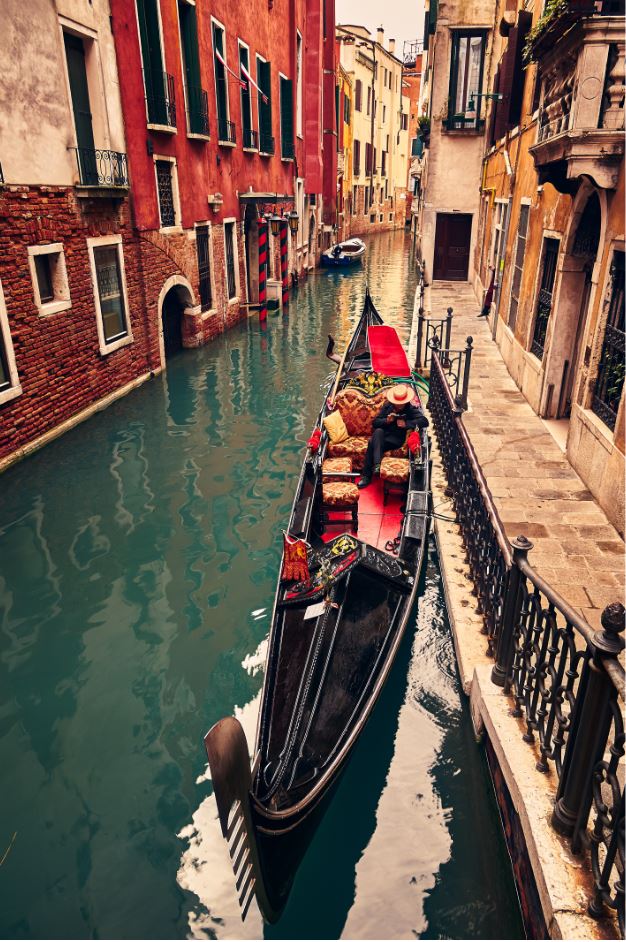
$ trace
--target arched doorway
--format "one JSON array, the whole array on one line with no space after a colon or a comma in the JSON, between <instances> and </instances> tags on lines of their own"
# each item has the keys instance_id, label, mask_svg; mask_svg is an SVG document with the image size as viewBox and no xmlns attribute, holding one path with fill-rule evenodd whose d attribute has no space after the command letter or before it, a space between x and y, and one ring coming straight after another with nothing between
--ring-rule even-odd
<instances>
[{"instance_id":1,"label":"arched doorway","mask_svg":"<svg viewBox=\"0 0 626 942\"><path fill-rule=\"evenodd\" d=\"M602 210L598 191L588 184L583 190L575 204L572 221L565 243L559 290L549 357L546 370L546 393L544 415L560 419L569 419L575 394L576 378L578 374L583 338L597 278L596 263L600 243L602 220Z\"/></svg>"},{"instance_id":2,"label":"arched doorway","mask_svg":"<svg viewBox=\"0 0 626 942\"><path fill-rule=\"evenodd\" d=\"M169 359L183 349L183 319L185 310L193 304L188 289L183 285L176 284L167 291L162 303L161 315L164 359Z\"/></svg>"}]
</instances>

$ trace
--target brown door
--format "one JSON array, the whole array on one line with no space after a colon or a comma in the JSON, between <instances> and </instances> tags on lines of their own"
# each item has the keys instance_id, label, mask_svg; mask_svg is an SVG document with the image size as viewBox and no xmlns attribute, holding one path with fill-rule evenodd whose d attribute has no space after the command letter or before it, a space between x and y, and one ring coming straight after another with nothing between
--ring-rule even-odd
<instances>
[{"instance_id":1,"label":"brown door","mask_svg":"<svg viewBox=\"0 0 626 942\"><path fill-rule=\"evenodd\" d=\"M472 214L437 214L434 257L433 279L440 280L466 281L468 276L469 257L472 221Z\"/></svg>"}]
</instances>

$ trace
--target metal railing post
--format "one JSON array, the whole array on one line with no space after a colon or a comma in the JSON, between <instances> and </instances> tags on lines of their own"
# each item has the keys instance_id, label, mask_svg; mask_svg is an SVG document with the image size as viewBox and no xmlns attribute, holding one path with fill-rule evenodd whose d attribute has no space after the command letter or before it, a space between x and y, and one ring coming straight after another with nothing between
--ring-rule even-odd
<instances>
[{"instance_id":1,"label":"metal railing post","mask_svg":"<svg viewBox=\"0 0 626 942\"><path fill-rule=\"evenodd\" d=\"M415 369L419 371L422 367L422 344L424 320L423 308L419 306L418 313L417 340L416 349Z\"/></svg>"},{"instance_id":2,"label":"metal railing post","mask_svg":"<svg viewBox=\"0 0 626 942\"><path fill-rule=\"evenodd\" d=\"M612 683L602 664L604 658L616 658L624 646L624 642L620 635L624 630L624 607L618 603L605 607L601 617L603 630L595 632L591 645L592 655L585 665L577 695L577 707L573 716L561 775L551 822L557 832L566 836L574 836L571 849L576 853L580 848L580 835L586 824L591 802L592 773L595 765L602 758L610 725L609 700L612 688Z\"/></svg>"},{"instance_id":3,"label":"metal railing post","mask_svg":"<svg viewBox=\"0 0 626 942\"><path fill-rule=\"evenodd\" d=\"M468 393L470 372L473 346L472 348L473 338L469 335L466 340L465 360L461 392L457 397L458 405L465 411L468 409Z\"/></svg>"},{"instance_id":4,"label":"metal railing post","mask_svg":"<svg viewBox=\"0 0 626 942\"><path fill-rule=\"evenodd\" d=\"M453 311L453 307L447 307L447 314L446 325L445 329L446 331L445 338L446 336L445 343L441 345L447 350L450 350L451 338L451 330Z\"/></svg>"},{"instance_id":5,"label":"metal railing post","mask_svg":"<svg viewBox=\"0 0 626 942\"><path fill-rule=\"evenodd\" d=\"M511 541L513 553L512 565L509 571L502 613L502 621L496 644L495 663L491 673L491 681L498 686L503 687L507 693L510 680L510 674L513 662L515 629L521 613L522 595L520 588L523 577L519 567L520 559L526 561L528 553L533 547L533 543L527 539L523 534Z\"/></svg>"}]
</instances>

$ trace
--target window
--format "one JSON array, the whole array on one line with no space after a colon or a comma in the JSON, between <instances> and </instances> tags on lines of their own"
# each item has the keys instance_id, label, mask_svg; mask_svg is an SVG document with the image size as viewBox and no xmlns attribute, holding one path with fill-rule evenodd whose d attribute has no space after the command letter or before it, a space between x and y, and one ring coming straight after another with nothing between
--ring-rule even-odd
<instances>
[{"instance_id":1,"label":"window","mask_svg":"<svg viewBox=\"0 0 626 942\"><path fill-rule=\"evenodd\" d=\"M250 84L249 80L247 76L250 70L249 55L249 50L243 43L239 42L239 55L240 77L242 83L241 92L242 136L244 149L258 149L258 138L256 133L253 128L252 107L252 100Z\"/></svg>"},{"instance_id":2,"label":"window","mask_svg":"<svg viewBox=\"0 0 626 942\"><path fill-rule=\"evenodd\" d=\"M485 42L485 31L473 33L460 30L453 30L449 92L449 112L446 124L448 130L470 128L475 129L483 124L480 115L482 98L472 96L481 92L482 88ZM475 110L467 112L472 102Z\"/></svg>"},{"instance_id":3,"label":"window","mask_svg":"<svg viewBox=\"0 0 626 942\"><path fill-rule=\"evenodd\" d=\"M189 133L207 136L209 132L208 117L208 97L206 92L201 86L200 67L197 30L196 9L195 5L179 0L178 6L181 35L181 43L188 124Z\"/></svg>"},{"instance_id":4,"label":"window","mask_svg":"<svg viewBox=\"0 0 626 942\"><path fill-rule=\"evenodd\" d=\"M516 242L514 261L514 267L511 290L511 294L508 320L508 324L512 331L515 328L517 313L519 305L520 289L523 270L526 242L529 220L530 206L527 202L520 205L520 214Z\"/></svg>"},{"instance_id":5,"label":"window","mask_svg":"<svg viewBox=\"0 0 626 942\"><path fill-rule=\"evenodd\" d=\"M80 181L84 186L96 186L102 182L95 151L92 116L87 68L86 51L82 39L65 31L63 34L77 146L77 153Z\"/></svg>"},{"instance_id":6,"label":"window","mask_svg":"<svg viewBox=\"0 0 626 942\"><path fill-rule=\"evenodd\" d=\"M548 323L553 301L553 292L556 273L556 267L558 255L559 243L557 239L545 237L544 240L542 272L537 300L535 321L531 346L531 352L541 360L543 356Z\"/></svg>"},{"instance_id":7,"label":"window","mask_svg":"<svg viewBox=\"0 0 626 942\"><path fill-rule=\"evenodd\" d=\"M351 118L351 104L350 100L344 92L344 114L343 119L345 124L349 125Z\"/></svg>"},{"instance_id":8,"label":"window","mask_svg":"<svg viewBox=\"0 0 626 942\"><path fill-rule=\"evenodd\" d=\"M272 111L271 88L271 68L270 63L257 56L257 84L259 88L258 95L259 130L259 145L261 154L274 155L275 143L272 134Z\"/></svg>"},{"instance_id":9,"label":"window","mask_svg":"<svg viewBox=\"0 0 626 942\"><path fill-rule=\"evenodd\" d=\"M626 349L625 300L624 296L625 256L624 251L614 251L610 272L610 282L608 302L608 312L598 372L591 406L593 411L610 429L614 429L624 385L624 362Z\"/></svg>"},{"instance_id":10,"label":"window","mask_svg":"<svg viewBox=\"0 0 626 942\"><path fill-rule=\"evenodd\" d=\"M362 82L360 79L356 79L355 86L355 111L362 112Z\"/></svg>"},{"instance_id":11,"label":"window","mask_svg":"<svg viewBox=\"0 0 626 942\"><path fill-rule=\"evenodd\" d=\"M293 112L293 82L282 75L280 75L280 106L281 128L281 155L283 159L293 159L294 155Z\"/></svg>"},{"instance_id":12,"label":"window","mask_svg":"<svg viewBox=\"0 0 626 942\"><path fill-rule=\"evenodd\" d=\"M90 256L100 350L103 356L131 342L133 338L129 323L121 236L107 236L87 239L88 251Z\"/></svg>"},{"instance_id":13,"label":"window","mask_svg":"<svg viewBox=\"0 0 626 942\"><path fill-rule=\"evenodd\" d=\"M408 123L409 117L408 113L402 113L400 117L401 117L401 130L404 131L408 130Z\"/></svg>"},{"instance_id":14,"label":"window","mask_svg":"<svg viewBox=\"0 0 626 942\"><path fill-rule=\"evenodd\" d=\"M371 108L371 88L372 87L368 86L367 91L367 99L366 114L370 116Z\"/></svg>"},{"instance_id":15,"label":"window","mask_svg":"<svg viewBox=\"0 0 626 942\"><path fill-rule=\"evenodd\" d=\"M360 141L356 138L353 142L353 172L355 176L360 176L361 156L361 148Z\"/></svg>"},{"instance_id":16,"label":"window","mask_svg":"<svg viewBox=\"0 0 626 942\"><path fill-rule=\"evenodd\" d=\"M176 127L176 118L173 77L164 73L161 35L157 0L137 0L137 11L148 122L164 127Z\"/></svg>"},{"instance_id":17,"label":"window","mask_svg":"<svg viewBox=\"0 0 626 942\"><path fill-rule=\"evenodd\" d=\"M352 215L356 215L358 211L358 188L355 184L352 189L353 193L352 198Z\"/></svg>"},{"instance_id":18,"label":"window","mask_svg":"<svg viewBox=\"0 0 626 942\"><path fill-rule=\"evenodd\" d=\"M235 236L235 221L224 222L225 250L226 262L227 292L229 301L234 299L237 295L236 257Z\"/></svg>"},{"instance_id":19,"label":"window","mask_svg":"<svg viewBox=\"0 0 626 942\"><path fill-rule=\"evenodd\" d=\"M205 225L196 227L196 241L198 265L199 277L199 291L201 307L201 311L211 310L213 294L212 289L210 256L209 233L209 227Z\"/></svg>"},{"instance_id":20,"label":"window","mask_svg":"<svg viewBox=\"0 0 626 942\"><path fill-rule=\"evenodd\" d=\"M303 138L303 112L302 97L303 67L302 56L303 44L301 34L297 31L296 70L296 133L298 137Z\"/></svg>"},{"instance_id":21,"label":"window","mask_svg":"<svg viewBox=\"0 0 626 942\"><path fill-rule=\"evenodd\" d=\"M382 123L385 124L386 120L386 106L383 102L382 109Z\"/></svg>"},{"instance_id":22,"label":"window","mask_svg":"<svg viewBox=\"0 0 626 942\"><path fill-rule=\"evenodd\" d=\"M226 59L226 46L225 31L222 25L212 19L212 28L214 59L214 69L216 92L218 135L218 143L234 144L236 140L234 122L230 122Z\"/></svg>"},{"instance_id":23,"label":"window","mask_svg":"<svg viewBox=\"0 0 626 942\"><path fill-rule=\"evenodd\" d=\"M372 147L370 143L366 141L365 148L365 174L369 176L372 172Z\"/></svg>"},{"instance_id":24,"label":"window","mask_svg":"<svg viewBox=\"0 0 626 942\"><path fill-rule=\"evenodd\" d=\"M1 282L0 283L0 404L4 403L19 396L22 391L17 371L8 319Z\"/></svg>"},{"instance_id":25,"label":"window","mask_svg":"<svg viewBox=\"0 0 626 942\"><path fill-rule=\"evenodd\" d=\"M510 200L501 200L496 200L495 207L494 238L492 250L492 265L495 270L495 299L496 313L499 309L501 289L504 275L504 259L508 233L508 228L510 204Z\"/></svg>"},{"instance_id":26,"label":"window","mask_svg":"<svg viewBox=\"0 0 626 942\"><path fill-rule=\"evenodd\" d=\"M381 162L381 174L383 177L386 176L386 159L387 155L386 151L382 151Z\"/></svg>"},{"instance_id":27,"label":"window","mask_svg":"<svg viewBox=\"0 0 626 942\"><path fill-rule=\"evenodd\" d=\"M179 225L178 195L175 177L175 164L171 159L155 158L155 168L160 219L160 228L165 229Z\"/></svg>"},{"instance_id":28,"label":"window","mask_svg":"<svg viewBox=\"0 0 626 942\"><path fill-rule=\"evenodd\" d=\"M47 245L29 246L28 252L35 303L41 315L51 315L70 308L71 302L63 247L59 242Z\"/></svg>"}]
</instances>

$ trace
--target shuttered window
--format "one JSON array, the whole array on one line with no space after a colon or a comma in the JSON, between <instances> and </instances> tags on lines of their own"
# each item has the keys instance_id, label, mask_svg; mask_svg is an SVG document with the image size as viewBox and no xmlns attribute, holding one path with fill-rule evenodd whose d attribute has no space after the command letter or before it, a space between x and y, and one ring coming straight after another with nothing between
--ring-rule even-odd
<instances>
[{"instance_id":1,"label":"shuttered window","mask_svg":"<svg viewBox=\"0 0 626 942\"><path fill-rule=\"evenodd\" d=\"M494 142L503 137L509 129L519 124L521 113L525 79L525 73L523 61L523 52L524 44L532 23L532 14L526 11L520 11L516 25L509 33L507 46L499 68L498 83L497 91L503 95L502 100L498 102L494 121L493 136Z\"/></svg>"},{"instance_id":2,"label":"shuttered window","mask_svg":"<svg viewBox=\"0 0 626 942\"><path fill-rule=\"evenodd\" d=\"M482 31L473 33L463 30L453 30L449 90L449 110L446 126L448 130L481 127L481 97L475 97L481 92L482 86L486 33ZM474 104L474 111L469 111L470 103Z\"/></svg>"},{"instance_id":3,"label":"shuttered window","mask_svg":"<svg viewBox=\"0 0 626 942\"><path fill-rule=\"evenodd\" d=\"M212 26L214 57L214 69L216 89L218 136L219 141L230 142L231 136L229 129L229 110L227 80L226 70L222 60L225 60L225 36L224 29L214 22Z\"/></svg>"},{"instance_id":4,"label":"shuttered window","mask_svg":"<svg viewBox=\"0 0 626 942\"><path fill-rule=\"evenodd\" d=\"M187 105L189 129L191 133L208 135L208 108L206 91L202 90L201 83L197 29L196 10L195 6L179 1L179 16L181 32L185 87Z\"/></svg>"},{"instance_id":5,"label":"shuttered window","mask_svg":"<svg viewBox=\"0 0 626 942\"><path fill-rule=\"evenodd\" d=\"M354 97L355 105L355 111L361 112L362 108L362 81L358 78L355 83L355 99Z\"/></svg>"},{"instance_id":6,"label":"shuttered window","mask_svg":"<svg viewBox=\"0 0 626 942\"><path fill-rule=\"evenodd\" d=\"M235 235L235 222L224 223L224 230L226 257L226 269L228 297L229 301L236 296L237 291L235 265L235 245L234 241Z\"/></svg>"},{"instance_id":7,"label":"shuttered window","mask_svg":"<svg viewBox=\"0 0 626 942\"><path fill-rule=\"evenodd\" d=\"M163 60L158 18L157 0L137 0L137 12L139 27L144 81L149 122L164 125L169 124L167 112L164 78Z\"/></svg>"},{"instance_id":8,"label":"shuttered window","mask_svg":"<svg viewBox=\"0 0 626 942\"><path fill-rule=\"evenodd\" d=\"M537 300L535 321L531 346L531 352L541 360L543 356L548 324L553 304L553 293L558 255L559 243L557 239L546 237L544 243L543 262L541 280Z\"/></svg>"},{"instance_id":9,"label":"shuttered window","mask_svg":"<svg viewBox=\"0 0 626 942\"><path fill-rule=\"evenodd\" d=\"M527 234L529 221L530 205L521 203L514 259L514 265L508 321L509 328L514 331L516 322L519 303L520 291L524 262Z\"/></svg>"},{"instance_id":10,"label":"shuttered window","mask_svg":"<svg viewBox=\"0 0 626 942\"><path fill-rule=\"evenodd\" d=\"M344 93L343 99L344 103L344 110L343 119L345 124L349 125L351 118L351 102L347 95Z\"/></svg>"},{"instance_id":11,"label":"shuttered window","mask_svg":"<svg viewBox=\"0 0 626 942\"><path fill-rule=\"evenodd\" d=\"M365 148L365 171L366 175L371 174L372 170L372 147L370 143L366 141Z\"/></svg>"},{"instance_id":12,"label":"shuttered window","mask_svg":"<svg viewBox=\"0 0 626 942\"><path fill-rule=\"evenodd\" d=\"M209 236L209 231L208 226L197 227L196 234L197 256L198 261L199 281L199 290L201 307L201 311L206 311L210 309L212 305L212 291L210 265Z\"/></svg>"},{"instance_id":13,"label":"shuttered window","mask_svg":"<svg viewBox=\"0 0 626 942\"><path fill-rule=\"evenodd\" d=\"M498 108L499 103L494 98L491 102L491 109L489 119L488 141L491 146L495 145L496 139L495 133ZM498 66L495 73L493 87L493 93L498 93L500 85L500 66Z\"/></svg>"},{"instance_id":14,"label":"shuttered window","mask_svg":"<svg viewBox=\"0 0 626 942\"><path fill-rule=\"evenodd\" d=\"M259 87L258 99L260 150L263 154L274 154L274 139L272 135L272 110L271 87L271 64L257 57L257 83Z\"/></svg>"},{"instance_id":15,"label":"shuttered window","mask_svg":"<svg viewBox=\"0 0 626 942\"><path fill-rule=\"evenodd\" d=\"M361 161L361 145L359 140L355 139L353 142L353 172L355 176L360 175Z\"/></svg>"},{"instance_id":16,"label":"shuttered window","mask_svg":"<svg viewBox=\"0 0 626 942\"><path fill-rule=\"evenodd\" d=\"M283 159L290 159L294 157L294 136L293 113L293 81L282 76L280 78L280 106L281 128L281 155Z\"/></svg>"},{"instance_id":17,"label":"shuttered window","mask_svg":"<svg viewBox=\"0 0 626 942\"><path fill-rule=\"evenodd\" d=\"M252 106L252 100L250 84L245 75L244 68L248 74L250 70L249 53L247 48L241 45L239 47L240 78L243 83L241 90L242 135L243 136L243 148L257 148L256 136L253 131Z\"/></svg>"}]
</instances>

